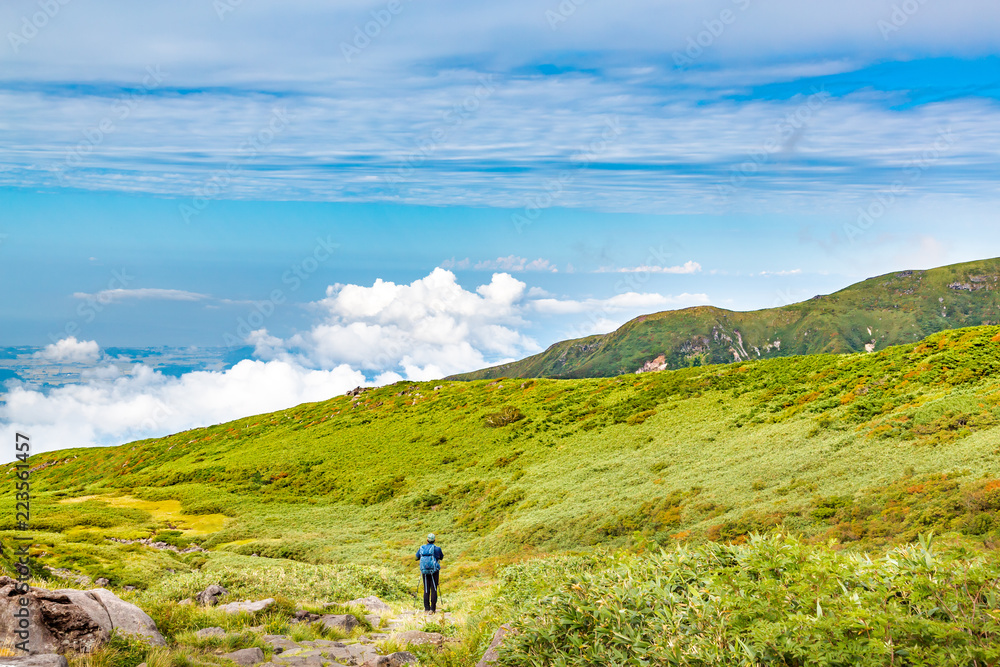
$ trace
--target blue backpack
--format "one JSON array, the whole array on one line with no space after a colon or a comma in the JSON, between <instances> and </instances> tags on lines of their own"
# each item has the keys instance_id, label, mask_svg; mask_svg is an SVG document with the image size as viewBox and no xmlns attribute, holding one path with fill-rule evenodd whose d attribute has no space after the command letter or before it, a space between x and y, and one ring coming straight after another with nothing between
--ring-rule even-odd
<instances>
[{"instance_id":1,"label":"blue backpack","mask_svg":"<svg viewBox=\"0 0 1000 667\"><path fill-rule=\"evenodd\" d=\"M432 544L425 544L417 551L420 558L419 563L421 574L431 574L438 571L438 564L435 557L436 553L436 546Z\"/></svg>"}]
</instances>

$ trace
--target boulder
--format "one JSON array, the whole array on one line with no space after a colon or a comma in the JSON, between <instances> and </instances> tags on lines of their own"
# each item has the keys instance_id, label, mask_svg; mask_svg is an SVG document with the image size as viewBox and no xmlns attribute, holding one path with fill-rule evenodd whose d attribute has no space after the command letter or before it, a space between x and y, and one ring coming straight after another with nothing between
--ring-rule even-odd
<instances>
[{"instance_id":1,"label":"boulder","mask_svg":"<svg viewBox=\"0 0 1000 667\"><path fill-rule=\"evenodd\" d=\"M498 657L498 651L507 636L513 633L512 625L507 624L503 624L496 632L487 650L480 661L477 663L476 667L488 667L497 663Z\"/></svg>"},{"instance_id":2,"label":"boulder","mask_svg":"<svg viewBox=\"0 0 1000 667\"><path fill-rule=\"evenodd\" d=\"M166 646L166 642L158 630L154 621L140 608L124 601L107 589L100 588L89 591L105 609L110 617L113 628L119 633L142 638L149 644L155 646Z\"/></svg>"},{"instance_id":3,"label":"boulder","mask_svg":"<svg viewBox=\"0 0 1000 667\"><path fill-rule=\"evenodd\" d=\"M348 605L356 605L363 606L371 612L390 612L391 610L390 606L375 596L370 596L368 597L352 600L346 603Z\"/></svg>"},{"instance_id":4,"label":"boulder","mask_svg":"<svg viewBox=\"0 0 1000 667\"><path fill-rule=\"evenodd\" d=\"M243 612L250 613L254 613L266 610L271 606L275 604L275 600L272 597L264 600L253 602L249 601L235 602L219 606L218 609L229 614L235 614Z\"/></svg>"},{"instance_id":5,"label":"boulder","mask_svg":"<svg viewBox=\"0 0 1000 667\"><path fill-rule=\"evenodd\" d=\"M106 578L101 577L94 582L97 587L101 588L105 588L111 584L110 580Z\"/></svg>"},{"instance_id":6,"label":"boulder","mask_svg":"<svg viewBox=\"0 0 1000 667\"><path fill-rule=\"evenodd\" d=\"M68 667L68 661L64 656L57 654L37 654L35 655L22 655L0 658L0 664L5 665L10 665L14 667Z\"/></svg>"},{"instance_id":7,"label":"boulder","mask_svg":"<svg viewBox=\"0 0 1000 667\"><path fill-rule=\"evenodd\" d=\"M208 628L201 629L196 632L196 636L200 639L204 639L210 637L221 637L227 635L224 629L220 627L210 627Z\"/></svg>"},{"instance_id":8,"label":"boulder","mask_svg":"<svg viewBox=\"0 0 1000 667\"><path fill-rule=\"evenodd\" d=\"M297 650L302 647L284 635L265 635L263 639L266 642L271 645L275 653L280 653L284 651Z\"/></svg>"},{"instance_id":9,"label":"boulder","mask_svg":"<svg viewBox=\"0 0 1000 667\"><path fill-rule=\"evenodd\" d=\"M16 581L8 577L0 577L0 617L8 619L21 608L21 597L26 599L31 632L28 641L29 654L64 653L68 651L89 653L109 640L112 631L141 637L153 645L164 646L165 642L151 619L139 608L122 600L105 588L86 591L67 589L50 591L45 589L30 587L24 596L18 594ZM13 623L0 623L0 644L16 645L21 640L16 633L18 629Z\"/></svg>"},{"instance_id":10,"label":"boulder","mask_svg":"<svg viewBox=\"0 0 1000 667\"><path fill-rule=\"evenodd\" d=\"M409 645L414 645L431 644L440 646L445 641L445 636L439 633L431 633L413 630L396 634L395 638L401 643Z\"/></svg>"},{"instance_id":11,"label":"boulder","mask_svg":"<svg viewBox=\"0 0 1000 667\"><path fill-rule=\"evenodd\" d=\"M348 634L358 625L358 621L353 615L347 614L342 615L332 614L320 616L320 620L327 629L336 629Z\"/></svg>"},{"instance_id":12,"label":"boulder","mask_svg":"<svg viewBox=\"0 0 1000 667\"><path fill-rule=\"evenodd\" d=\"M381 624L381 616L377 614L369 614L364 617L373 628L379 628Z\"/></svg>"},{"instance_id":13,"label":"boulder","mask_svg":"<svg viewBox=\"0 0 1000 667\"><path fill-rule=\"evenodd\" d=\"M228 591L220 585L214 584L209 586L195 596L195 600L200 604L204 606L214 606L218 603L218 599L223 596L228 595Z\"/></svg>"},{"instance_id":14,"label":"boulder","mask_svg":"<svg viewBox=\"0 0 1000 667\"><path fill-rule=\"evenodd\" d=\"M242 649L228 653L223 654L222 657L243 666L248 667L255 665L264 661L264 652L259 648L255 647L253 648Z\"/></svg>"}]
</instances>

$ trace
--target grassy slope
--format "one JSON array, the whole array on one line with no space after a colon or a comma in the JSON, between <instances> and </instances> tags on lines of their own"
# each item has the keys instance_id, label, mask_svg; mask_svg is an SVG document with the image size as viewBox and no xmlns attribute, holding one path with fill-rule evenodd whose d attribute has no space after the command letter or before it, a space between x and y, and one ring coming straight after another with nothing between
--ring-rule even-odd
<instances>
[{"instance_id":1,"label":"grassy slope","mask_svg":"<svg viewBox=\"0 0 1000 667\"><path fill-rule=\"evenodd\" d=\"M872 355L816 355L603 379L522 381L400 384L265 415L114 448L65 451L33 457L35 493L32 521L44 563L132 584L182 591L168 582L213 562L214 554L178 555L105 540L148 536L200 543L228 555L230 565L275 562L248 556L253 553L317 563L370 563L404 571L423 532L438 531L450 563L448 577L465 578L476 567L533 554L630 542L640 533L661 543L706 537L729 538L778 522L818 539L831 534L878 543L911 538L921 529L962 530L978 519L976 494L991 492L980 476L1000 476L996 439L1000 400L1000 327L940 333L919 344L892 348ZM97 498L66 504L68 496L130 494L156 503L176 498L191 518L227 515L224 528L206 537L172 530L150 510ZM515 405L527 418L502 428L486 428L484 416ZM0 508L0 532L13 526L12 506ZM988 523L970 532L994 540L998 527ZM929 474L969 472L943 481Z\"/></svg>"},{"instance_id":2,"label":"grassy slope","mask_svg":"<svg viewBox=\"0 0 1000 667\"><path fill-rule=\"evenodd\" d=\"M752 312L734 312L712 307L699 307L658 313L636 318L613 333L557 343L541 354L512 363L457 376L456 379L492 379L498 377L553 377L564 378L605 377L633 372L662 353L669 368L680 368L696 364L819 353L844 353L864 351L866 345L874 342L877 349L914 342L938 331L1000 322L1000 259L991 259L928 270L896 273L869 279L834 294L787 306ZM957 283L978 288L972 291L950 287Z\"/></svg>"}]
</instances>

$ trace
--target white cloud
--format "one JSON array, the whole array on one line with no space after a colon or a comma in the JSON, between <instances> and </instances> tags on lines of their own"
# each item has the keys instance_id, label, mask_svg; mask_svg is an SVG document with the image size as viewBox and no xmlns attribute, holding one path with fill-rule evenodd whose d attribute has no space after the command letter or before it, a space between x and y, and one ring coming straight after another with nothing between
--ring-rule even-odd
<instances>
[{"instance_id":1,"label":"white cloud","mask_svg":"<svg viewBox=\"0 0 1000 667\"><path fill-rule=\"evenodd\" d=\"M212 298L207 295L188 291L172 289L148 288L128 289L118 288L105 290L92 294L78 292L73 294L73 298L100 302L106 304L131 300L161 300L184 301L197 301Z\"/></svg>"},{"instance_id":2,"label":"white cloud","mask_svg":"<svg viewBox=\"0 0 1000 667\"><path fill-rule=\"evenodd\" d=\"M693 261L689 261L682 265L668 267L644 265L633 267L616 268L604 267L597 269L594 273L647 273L670 274L694 274L702 271L702 266L698 263Z\"/></svg>"},{"instance_id":3,"label":"white cloud","mask_svg":"<svg viewBox=\"0 0 1000 667\"><path fill-rule=\"evenodd\" d=\"M36 358L54 362L72 362L81 363L96 362L100 356L100 349L97 341L79 341L74 337L69 337L47 346L41 351L35 354Z\"/></svg>"},{"instance_id":4,"label":"white cloud","mask_svg":"<svg viewBox=\"0 0 1000 667\"><path fill-rule=\"evenodd\" d=\"M440 268L446 269L465 270L470 268L471 262L469 258L457 260L453 256L451 259L445 260L440 263Z\"/></svg>"},{"instance_id":5,"label":"white cloud","mask_svg":"<svg viewBox=\"0 0 1000 667\"><path fill-rule=\"evenodd\" d=\"M539 350L538 343L518 330L526 323L521 314L527 285L505 273L494 274L490 282L470 292L459 285L454 274L438 267L426 277L405 285L379 280L369 287L354 285L335 285L328 288L327 298L318 303L325 311L327 317L308 331L282 341L262 331L255 333L252 339L259 353L270 358L295 359L307 365L323 368L346 364L369 373L393 373L409 379L429 379L509 360Z\"/></svg>"},{"instance_id":6,"label":"white cloud","mask_svg":"<svg viewBox=\"0 0 1000 667\"><path fill-rule=\"evenodd\" d=\"M36 451L48 451L72 447L116 444L146 437L160 436L192 428L286 408L305 402L325 400L365 382L364 375L345 366L324 370L313 370L283 361L266 362L245 360L225 372L193 372L178 378L167 377L143 365L136 365L128 376L116 377L117 373L97 373L86 383L61 387L45 393L24 387L14 387L5 394L0 409L0 432L5 440L13 441L13 434L18 431L31 435Z\"/></svg>"},{"instance_id":7,"label":"white cloud","mask_svg":"<svg viewBox=\"0 0 1000 667\"><path fill-rule=\"evenodd\" d=\"M776 276L781 277L797 275L803 274L801 269L795 269L793 270L767 271L768 270L762 271L757 275L762 276Z\"/></svg>"},{"instance_id":8,"label":"white cloud","mask_svg":"<svg viewBox=\"0 0 1000 667\"><path fill-rule=\"evenodd\" d=\"M539 313L562 315L585 313L599 313L620 312L628 310L636 310L675 307L682 307L709 304L709 297L705 294L693 294L685 293L675 296L669 296L656 293L644 293L628 292L604 299L562 300L551 298L533 300L532 308Z\"/></svg>"},{"instance_id":9,"label":"white cloud","mask_svg":"<svg viewBox=\"0 0 1000 667\"><path fill-rule=\"evenodd\" d=\"M478 270L494 270L520 272L531 271L558 272L558 268L548 260L540 258L535 260L529 260L526 258L511 255L506 257L500 257L494 260L487 260L478 262L474 268Z\"/></svg>"}]
</instances>

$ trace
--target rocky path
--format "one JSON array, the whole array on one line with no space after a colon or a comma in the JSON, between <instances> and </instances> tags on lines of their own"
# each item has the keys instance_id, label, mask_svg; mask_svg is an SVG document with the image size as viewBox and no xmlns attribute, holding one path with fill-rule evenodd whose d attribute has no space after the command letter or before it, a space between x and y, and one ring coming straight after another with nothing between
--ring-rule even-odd
<instances>
[{"instance_id":1,"label":"rocky path","mask_svg":"<svg viewBox=\"0 0 1000 667\"><path fill-rule=\"evenodd\" d=\"M406 650L384 655L377 648L382 642L391 641L401 646L409 646L426 644L440 646L449 640L443 634L404 629L425 620L451 621L451 614L439 614L432 617L416 611L404 611L394 615L387 607L366 617L374 627L382 626L380 630L363 635L354 640L335 641L321 640L296 642L283 635L265 635L264 640L273 647L274 653L271 661L263 667L348 667L356 666L371 667L395 667L416 662L416 657ZM229 658L239 663L242 656L227 654ZM241 663L245 665L257 664L248 660ZM387 616L383 625L383 615Z\"/></svg>"}]
</instances>

